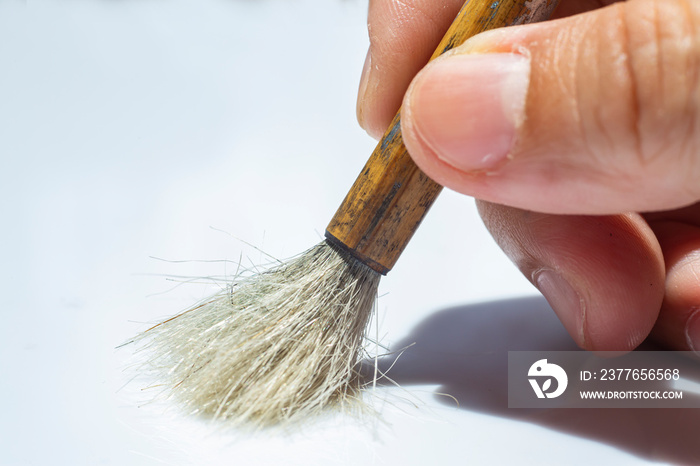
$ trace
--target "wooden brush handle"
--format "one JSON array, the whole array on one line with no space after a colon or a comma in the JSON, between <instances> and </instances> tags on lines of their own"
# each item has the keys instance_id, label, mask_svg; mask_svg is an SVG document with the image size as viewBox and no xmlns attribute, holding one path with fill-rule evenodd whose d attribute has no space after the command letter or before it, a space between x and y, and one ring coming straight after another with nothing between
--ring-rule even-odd
<instances>
[{"instance_id":1,"label":"wooden brush handle","mask_svg":"<svg viewBox=\"0 0 700 466\"><path fill-rule=\"evenodd\" d=\"M399 111L328 226L325 235L331 243L345 249L358 259L380 273L385 274L392 268L430 207L443 188L430 179L414 164L403 143ZM470 37L487 30L505 26L529 23L548 19L560 0L467 0L430 60L461 44Z\"/></svg>"}]
</instances>

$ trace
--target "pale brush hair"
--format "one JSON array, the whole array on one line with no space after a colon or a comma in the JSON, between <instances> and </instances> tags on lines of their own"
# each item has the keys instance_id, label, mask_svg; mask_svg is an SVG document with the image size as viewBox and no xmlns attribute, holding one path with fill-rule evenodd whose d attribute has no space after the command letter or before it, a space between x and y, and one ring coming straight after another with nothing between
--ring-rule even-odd
<instances>
[{"instance_id":1,"label":"pale brush hair","mask_svg":"<svg viewBox=\"0 0 700 466\"><path fill-rule=\"evenodd\" d=\"M300 420L321 412L328 406L346 406L356 399L362 384L358 369L365 331L374 307L380 275L369 267L346 255L324 241L301 255L259 274L237 279L226 289L180 314L154 326L133 339L146 354L145 368L154 371L166 388L165 394L176 399L186 412L256 426L267 426Z\"/></svg>"}]
</instances>

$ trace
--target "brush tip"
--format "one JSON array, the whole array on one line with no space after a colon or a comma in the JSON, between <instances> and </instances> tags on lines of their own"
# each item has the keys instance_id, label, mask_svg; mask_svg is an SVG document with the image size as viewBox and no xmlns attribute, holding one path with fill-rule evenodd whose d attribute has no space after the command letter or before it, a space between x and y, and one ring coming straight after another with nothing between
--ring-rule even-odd
<instances>
[{"instance_id":1,"label":"brush tip","mask_svg":"<svg viewBox=\"0 0 700 466\"><path fill-rule=\"evenodd\" d=\"M162 395L176 399L186 411L241 424L268 426L306 419L332 406L354 404L362 385L358 364L363 353L364 333L374 307L380 274L327 240L290 260L257 274L236 278L228 288L184 312L153 327L134 339L148 348L148 358L144 367L169 388Z\"/></svg>"}]
</instances>

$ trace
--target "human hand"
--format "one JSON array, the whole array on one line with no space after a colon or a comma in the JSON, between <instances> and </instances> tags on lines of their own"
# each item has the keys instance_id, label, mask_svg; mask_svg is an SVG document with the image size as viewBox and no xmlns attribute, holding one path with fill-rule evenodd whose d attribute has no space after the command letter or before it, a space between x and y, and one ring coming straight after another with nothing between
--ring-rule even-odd
<instances>
[{"instance_id":1,"label":"human hand","mask_svg":"<svg viewBox=\"0 0 700 466\"><path fill-rule=\"evenodd\" d=\"M527 277L542 291L569 332L579 346L592 350L631 350L649 335L674 349L700 351L700 46L700 2L692 0L562 0L551 22L488 31L423 67L459 9L463 0L371 0L369 11L370 48L358 99L358 120L372 136L379 138L403 100L402 129L405 145L419 167L434 180L454 190L477 198L481 216L499 245Z\"/></svg>"}]
</instances>

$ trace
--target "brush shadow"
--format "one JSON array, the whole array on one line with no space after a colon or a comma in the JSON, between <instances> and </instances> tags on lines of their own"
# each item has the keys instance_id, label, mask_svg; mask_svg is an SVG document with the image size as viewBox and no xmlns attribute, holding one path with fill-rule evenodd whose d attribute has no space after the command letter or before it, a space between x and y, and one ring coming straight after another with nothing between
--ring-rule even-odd
<instances>
[{"instance_id":1,"label":"brush shadow","mask_svg":"<svg viewBox=\"0 0 700 466\"><path fill-rule=\"evenodd\" d=\"M426 384L440 384L439 392L455 396L461 409L527 422L610 445L645 459L683 464L700 464L700 444L697 440L697 434L700 430L700 409L509 409L507 391L507 351L562 351L579 350L542 296L522 298L482 303L446 309L432 314L412 330L411 334L391 348L394 352L413 344L397 358L396 354L380 358L379 367L383 372L389 370L389 377L401 385ZM454 401L447 397L436 395L441 402L454 405ZM373 370L374 361L365 361L367 374ZM693 379L700 379L700 367L698 367ZM386 380L377 383L389 386ZM655 350L647 345L644 350Z\"/></svg>"}]
</instances>

